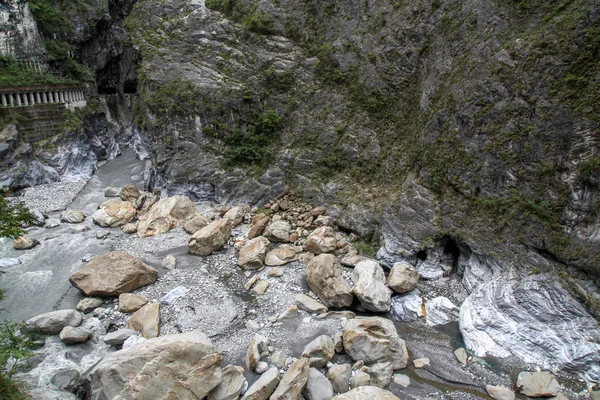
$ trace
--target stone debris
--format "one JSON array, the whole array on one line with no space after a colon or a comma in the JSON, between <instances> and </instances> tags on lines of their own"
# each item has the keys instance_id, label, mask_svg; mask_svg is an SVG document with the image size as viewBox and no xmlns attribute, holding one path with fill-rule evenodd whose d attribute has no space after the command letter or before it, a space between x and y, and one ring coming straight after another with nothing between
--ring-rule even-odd
<instances>
[{"instance_id":1,"label":"stone debris","mask_svg":"<svg viewBox=\"0 0 600 400\"><path fill-rule=\"evenodd\" d=\"M160 330L160 306L157 302L153 304L147 304L134 313L127 322L127 328L138 331L145 338L149 339L158 337Z\"/></svg>"},{"instance_id":2,"label":"stone debris","mask_svg":"<svg viewBox=\"0 0 600 400\"><path fill-rule=\"evenodd\" d=\"M13 243L13 248L16 250L28 250L33 248L40 244L39 240L32 238L28 236L22 236L12 241L14 242Z\"/></svg>"},{"instance_id":3,"label":"stone debris","mask_svg":"<svg viewBox=\"0 0 600 400\"><path fill-rule=\"evenodd\" d=\"M560 385L552 373L545 371L541 372L521 372L518 376L516 386L520 393L529 397L547 397L556 396L561 389Z\"/></svg>"},{"instance_id":4,"label":"stone debris","mask_svg":"<svg viewBox=\"0 0 600 400\"><path fill-rule=\"evenodd\" d=\"M143 306L148 303L148 300L142 296L134 294L128 293L123 294L119 295L119 311L126 313L130 313L134 312L138 310Z\"/></svg>"},{"instance_id":5,"label":"stone debris","mask_svg":"<svg viewBox=\"0 0 600 400\"><path fill-rule=\"evenodd\" d=\"M207 256L220 249L224 246L231 235L231 225L229 220L223 219L212 221L210 224L193 234L189 240L189 252L198 255Z\"/></svg>"}]
</instances>

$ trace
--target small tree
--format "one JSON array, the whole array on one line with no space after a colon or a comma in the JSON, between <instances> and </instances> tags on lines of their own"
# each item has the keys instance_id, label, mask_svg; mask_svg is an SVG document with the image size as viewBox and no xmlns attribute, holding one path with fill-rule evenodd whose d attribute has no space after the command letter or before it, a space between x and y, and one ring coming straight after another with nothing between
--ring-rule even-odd
<instances>
[{"instance_id":1,"label":"small tree","mask_svg":"<svg viewBox=\"0 0 600 400\"><path fill-rule=\"evenodd\" d=\"M19 202L15 204L11 204L0 192L0 237L7 237L15 239L23 235L25 233L21 226L30 224L35 221L35 217L23 203Z\"/></svg>"}]
</instances>

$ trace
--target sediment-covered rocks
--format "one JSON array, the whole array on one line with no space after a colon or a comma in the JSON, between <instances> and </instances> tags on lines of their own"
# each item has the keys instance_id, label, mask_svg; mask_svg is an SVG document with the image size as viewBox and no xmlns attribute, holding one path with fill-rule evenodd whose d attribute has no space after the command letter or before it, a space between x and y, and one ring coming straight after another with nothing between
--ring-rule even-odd
<instances>
[{"instance_id":1,"label":"sediment-covered rocks","mask_svg":"<svg viewBox=\"0 0 600 400\"><path fill-rule=\"evenodd\" d=\"M143 263L142 261L122 251L113 251L93 257L88 264L73 273L70 278L70 282L87 296L97 296L101 297L116 296L120 294L129 292L138 288L155 282L157 277L157 271Z\"/></svg>"}]
</instances>

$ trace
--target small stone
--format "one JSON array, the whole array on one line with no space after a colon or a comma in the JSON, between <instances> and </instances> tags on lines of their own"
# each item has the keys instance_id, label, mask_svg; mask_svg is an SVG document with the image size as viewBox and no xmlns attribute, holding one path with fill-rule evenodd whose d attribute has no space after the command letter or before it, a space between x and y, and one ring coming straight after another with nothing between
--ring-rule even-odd
<instances>
[{"instance_id":1,"label":"small stone","mask_svg":"<svg viewBox=\"0 0 600 400\"><path fill-rule=\"evenodd\" d=\"M110 232L108 231L97 231L96 234L96 238L99 239L103 239L107 238L110 234Z\"/></svg>"},{"instance_id":2,"label":"small stone","mask_svg":"<svg viewBox=\"0 0 600 400\"><path fill-rule=\"evenodd\" d=\"M346 393L349 389L349 381L351 376L352 370L350 364L334 364L329 368L327 377L331 383L335 392L340 393Z\"/></svg>"},{"instance_id":3,"label":"small stone","mask_svg":"<svg viewBox=\"0 0 600 400\"><path fill-rule=\"evenodd\" d=\"M132 222L124 224L121 228L122 230L125 234L130 234L137 233L138 228L138 224L136 223L130 223Z\"/></svg>"},{"instance_id":4,"label":"small stone","mask_svg":"<svg viewBox=\"0 0 600 400\"><path fill-rule=\"evenodd\" d=\"M343 333L341 332L337 332L334 337L334 349L336 353L341 353L344 351L343 342Z\"/></svg>"},{"instance_id":5,"label":"small stone","mask_svg":"<svg viewBox=\"0 0 600 400\"><path fill-rule=\"evenodd\" d=\"M244 288L245 290L249 291L257 283L260 278L260 274L256 274L245 283Z\"/></svg>"},{"instance_id":6,"label":"small stone","mask_svg":"<svg viewBox=\"0 0 600 400\"><path fill-rule=\"evenodd\" d=\"M415 288L419 279L419 273L415 268L406 262L400 262L394 264L387 280L387 285L395 292L400 294L408 292Z\"/></svg>"},{"instance_id":7,"label":"small stone","mask_svg":"<svg viewBox=\"0 0 600 400\"><path fill-rule=\"evenodd\" d=\"M280 369L285 367L286 363L286 357L282 350L274 352L270 355L270 359L273 365Z\"/></svg>"},{"instance_id":8,"label":"small stone","mask_svg":"<svg viewBox=\"0 0 600 400\"><path fill-rule=\"evenodd\" d=\"M268 351L268 340L264 336L259 334L255 334L248 347L245 360L246 364L246 368L250 371L254 371L256 368L261 358L261 354L266 351Z\"/></svg>"},{"instance_id":9,"label":"small stone","mask_svg":"<svg viewBox=\"0 0 600 400\"><path fill-rule=\"evenodd\" d=\"M352 370L355 371L356 371L363 367L365 364L363 360L358 360L360 361L356 361L354 365L352 366Z\"/></svg>"},{"instance_id":10,"label":"small stone","mask_svg":"<svg viewBox=\"0 0 600 400\"><path fill-rule=\"evenodd\" d=\"M509 389L504 387L498 386L496 386L486 385L486 390L487 392L490 396L491 397L496 400L514 400L515 398L515 394Z\"/></svg>"},{"instance_id":11,"label":"small stone","mask_svg":"<svg viewBox=\"0 0 600 400\"><path fill-rule=\"evenodd\" d=\"M282 313L277 317L277 321L279 321L291 319L298 317L298 307L294 305L290 307Z\"/></svg>"},{"instance_id":12,"label":"small stone","mask_svg":"<svg viewBox=\"0 0 600 400\"><path fill-rule=\"evenodd\" d=\"M424 367L425 366L429 366L430 364L430 360L427 358L421 358L419 359L414 359L413 362L415 368L419 369Z\"/></svg>"},{"instance_id":13,"label":"small stone","mask_svg":"<svg viewBox=\"0 0 600 400\"><path fill-rule=\"evenodd\" d=\"M454 351L454 353L459 362L464 366L466 366L467 365L468 357L466 350L463 348L459 348Z\"/></svg>"},{"instance_id":14,"label":"small stone","mask_svg":"<svg viewBox=\"0 0 600 400\"><path fill-rule=\"evenodd\" d=\"M154 338L159 336L160 330L160 305L157 303L145 305L133 314L126 324L127 328L135 330L141 333L142 336L146 338Z\"/></svg>"},{"instance_id":15,"label":"small stone","mask_svg":"<svg viewBox=\"0 0 600 400\"><path fill-rule=\"evenodd\" d=\"M267 290L269 286L269 282L262 280L260 280L254 287L252 291L258 295L263 295Z\"/></svg>"},{"instance_id":16,"label":"small stone","mask_svg":"<svg viewBox=\"0 0 600 400\"><path fill-rule=\"evenodd\" d=\"M13 245L14 249L19 250L26 250L31 249L35 247L41 243L36 239L32 238L28 236L23 236L18 238L13 241Z\"/></svg>"},{"instance_id":17,"label":"small stone","mask_svg":"<svg viewBox=\"0 0 600 400\"><path fill-rule=\"evenodd\" d=\"M138 332L127 328L123 328L116 331L111 332L104 336L103 341L107 344L115 346L121 345L128 339L132 336L137 336Z\"/></svg>"},{"instance_id":18,"label":"small stone","mask_svg":"<svg viewBox=\"0 0 600 400\"><path fill-rule=\"evenodd\" d=\"M176 267L177 260L176 259L173 255L168 255L163 259L162 263L162 267L168 270L174 270Z\"/></svg>"},{"instance_id":19,"label":"small stone","mask_svg":"<svg viewBox=\"0 0 600 400\"><path fill-rule=\"evenodd\" d=\"M260 361L259 363L258 361L256 368L255 367L255 372L258 374L262 374L267 371L269 367L267 363L262 361Z\"/></svg>"},{"instance_id":20,"label":"small stone","mask_svg":"<svg viewBox=\"0 0 600 400\"><path fill-rule=\"evenodd\" d=\"M81 223L85 220L85 216L82 211L75 210L67 210L60 214L60 222L67 223L75 224L77 223Z\"/></svg>"},{"instance_id":21,"label":"small stone","mask_svg":"<svg viewBox=\"0 0 600 400\"><path fill-rule=\"evenodd\" d=\"M51 379L51 383L59 389L64 391L71 392L75 391L79 384L80 377L80 373L76 370L59 370Z\"/></svg>"},{"instance_id":22,"label":"small stone","mask_svg":"<svg viewBox=\"0 0 600 400\"><path fill-rule=\"evenodd\" d=\"M295 297L295 303L299 308L304 310L310 313L315 313L319 314L326 313L329 309L321 303L314 299L304 294L300 294Z\"/></svg>"},{"instance_id":23,"label":"small stone","mask_svg":"<svg viewBox=\"0 0 600 400\"><path fill-rule=\"evenodd\" d=\"M330 400L333 396L333 387L329 381L320 371L315 368L310 368L309 370L308 379L302 393L306 400Z\"/></svg>"},{"instance_id":24,"label":"small stone","mask_svg":"<svg viewBox=\"0 0 600 400\"><path fill-rule=\"evenodd\" d=\"M246 327L251 330L254 331L258 331L260 328L259 324L255 321L254 320L250 320L246 322Z\"/></svg>"},{"instance_id":25,"label":"small stone","mask_svg":"<svg viewBox=\"0 0 600 400\"><path fill-rule=\"evenodd\" d=\"M104 300L99 298L87 297L83 299L77 304L76 309L85 313L88 313L101 306L104 304Z\"/></svg>"},{"instance_id":26,"label":"small stone","mask_svg":"<svg viewBox=\"0 0 600 400\"><path fill-rule=\"evenodd\" d=\"M283 276L283 272L278 268L270 268L267 274L269 278L270 277L279 277Z\"/></svg>"},{"instance_id":27,"label":"small stone","mask_svg":"<svg viewBox=\"0 0 600 400\"><path fill-rule=\"evenodd\" d=\"M409 386L410 386L410 380L409 376L401 374L394 374L393 379L395 383L405 388Z\"/></svg>"},{"instance_id":28,"label":"small stone","mask_svg":"<svg viewBox=\"0 0 600 400\"><path fill-rule=\"evenodd\" d=\"M88 329L77 327L66 326L60 331L59 337L62 342L66 344L76 344L83 343L90 339L92 334Z\"/></svg>"},{"instance_id":29,"label":"small stone","mask_svg":"<svg viewBox=\"0 0 600 400\"><path fill-rule=\"evenodd\" d=\"M370 375L363 371L358 371L351 377L350 381L350 385L352 389L362 386L368 386L370 385L371 377Z\"/></svg>"},{"instance_id":30,"label":"small stone","mask_svg":"<svg viewBox=\"0 0 600 400\"><path fill-rule=\"evenodd\" d=\"M331 338L327 335L321 335L306 345L302 354L303 357L309 357L309 364L311 367L320 368L324 367L332 358L335 353L334 348L334 344Z\"/></svg>"},{"instance_id":31,"label":"small stone","mask_svg":"<svg viewBox=\"0 0 600 400\"><path fill-rule=\"evenodd\" d=\"M133 294L129 293L126 293L119 295L119 311L126 313L134 312L138 310L148 302L143 296Z\"/></svg>"}]
</instances>

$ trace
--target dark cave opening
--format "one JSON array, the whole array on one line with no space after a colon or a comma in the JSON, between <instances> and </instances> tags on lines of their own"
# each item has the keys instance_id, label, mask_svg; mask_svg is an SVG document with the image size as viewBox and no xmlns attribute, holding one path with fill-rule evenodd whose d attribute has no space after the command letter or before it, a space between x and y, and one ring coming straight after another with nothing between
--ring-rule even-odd
<instances>
[{"instance_id":1,"label":"dark cave opening","mask_svg":"<svg viewBox=\"0 0 600 400\"><path fill-rule=\"evenodd\" d=\"M419 250L416 254L417 259L422 260L420 261L425 261L427 258L427 252L424 250Z\"/></svg>"}]
</instances>

